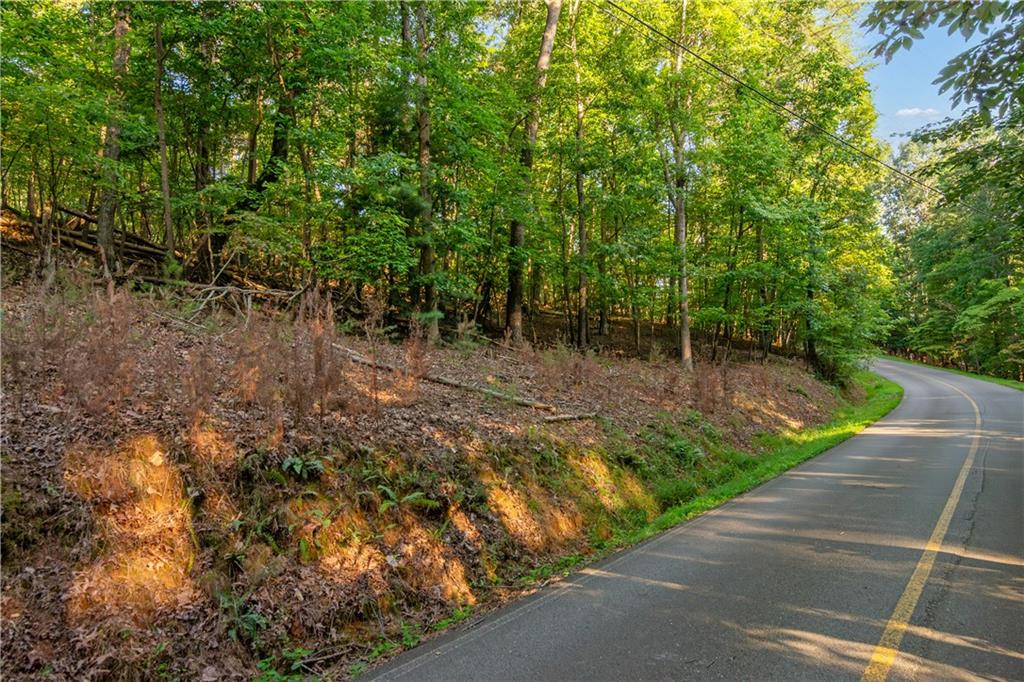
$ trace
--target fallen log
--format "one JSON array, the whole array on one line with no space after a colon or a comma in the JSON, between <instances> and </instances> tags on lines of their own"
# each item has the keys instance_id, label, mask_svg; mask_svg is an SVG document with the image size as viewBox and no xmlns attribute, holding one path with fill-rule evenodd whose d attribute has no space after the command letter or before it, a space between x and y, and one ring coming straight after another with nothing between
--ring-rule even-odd
<instances>
[{"instance_id":1,"label":"fallen log","mask_svg":"<svg viewBox=\"0 0 1024 682\"><path fill-rule=\"evenodd\" d=\"M166 249L159 244L153 242L133 233L118 229L114 229L114 233L126 242L130 242L134 245L147 250L151 250L162 255L167 253ZM62 212L77 218L85 222L93 224L97 224L97 218L90 214L58 204L54 207ZM177 253L178 258L182 258L184 254Z\"/></svg>"},{"instance_id":2,"label":"fallen log","mask_svg":"<svg viewBox=\"0 0 1024 682\"><path fill-rule=\"evenodd\" d=\"M565 414L549 416L544 418L545 423L550 423L596 419L599 415L596 413L583 413L581 414Z\"/></svg>"},{"instance_id":3,"label":"fallen log","mask_svg":"<svg viewBox=\"0 0 1024 682\"><path fill-rule=\"evenodd\" d=\"M71 245L93 254L97 253L95 233L91 232L81 232L70 230L61 230L56 236L59 243ZM146 261L156 264L162 263L166 253L160 250L129 243L124 243L117 245L123 255L134 261Z\"/></svg>"},{"instance_id":4,"label":"fallen log","mask_svg":"<svg viewBox=\"0 0 1024 682\"><path fill-rule=\"evenodd\" d=\"M557 412L557 406L512 395L484 387L462 382L442 376L429 374L419 377L425 381L482 394L491 397L503 400L521 406L540 410ZM387 363L371 360L352 350L333 343L333 347L348 354L351 360L359 364L402 374L407 373L403 369ZM558 414L545 418L545 422L554 422L592 419L598 416L593 413L585 414Z\"/></svg>"},{"instance_id":5,"label":"fallen log","mask_svg":"<svg viewBox=\"0 0 1024 682\"><path fill-rule=\"evenodd\" d=\"M95 224L98 222L97 217L91 215L56 203L55 208L60 211L81 219L87 222Z\"/></svg>"}]
</instances>

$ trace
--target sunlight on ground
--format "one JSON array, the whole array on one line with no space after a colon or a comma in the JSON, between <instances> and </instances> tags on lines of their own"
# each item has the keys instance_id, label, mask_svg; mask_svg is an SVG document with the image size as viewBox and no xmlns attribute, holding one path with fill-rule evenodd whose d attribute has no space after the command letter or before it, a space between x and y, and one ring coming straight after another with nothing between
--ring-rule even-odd
<instances>
[{"instance_id":1,"label":"sunlight on ground","mask_svg":"<svg viewBox=\"0 0 1024 682\"><path fill-rule=\"evenodd\" d=\"M197 423L188 431L187 440L192 449L193 454L201 461L210 463L220 467L226 467L236 464L240 458L234 442L230 441L218 430L204 424Z\"/></svg>"},{"instance_id":2,"label":"sunlight on ground","mask_svg":"<svg viewBox=\"0 0 1024 682\"><path fill-rule=\"evenodd\" d=\"M530 511L528 501L524 495L510 486L505 484L488 470L481 473L481 480L487 488L488 507L497 515L508 533L531 551L538 552L544 548L546 535Z\"/></svg>"},{"instance_id":3,"label":"sunlight on ground","mask_svg":"<svg viewBox=\"0 0 1024 682\"><path fill-rule=\"evenodd\" d=\"M410 514L405 514L399 527L385 534L385 541L399 549L405 579L418 590L449 602L463 604L474 604L476 600L470 587L463 564L441 540L437 534L429 532L420 521Z\"/></svg>"},{"instance_id":4,"label":"sunlight on ground","mask_svg":"<svg viewBox=\"0 0 1024 682\"><path fill-rule=\"evenodd\" d=\"M68 591L67 612L72 623L109 617L123 617L139 623L146 623L155 610L188 602L196 597L189 575L194 558L190 535L191 515L177 468L167 459L166 448L153 436L142 436L134 439L112 452L70 451L65 458L65 480L68 487L92 505L98 534L95 545L101 553L92 563L75 572Z\"/></svg>"},{"instance_id":5,"label":"sunlight on ground","mask_svg":"<svg viewBox=\"0 0 1024 682\"><path fill-rule=\"evenodd\" d=\"M760 425L772 425L778 428L780 424L784 428L795 430L803 428L803 421L789 416L762 400L755 401L743 394L733 394L732 399L733 404L748 413L750 420Z\"/></svg>"},{"instance_id":6,"label":"sunlight on ground","mask_svg":"<svg viewBox=\"0 0 1024 682\"><path fill-rule=\"evenodd\" d=\"M606 461L594 453L588 452L581 454L570 454L565 458L577 475L597 497L605 508L614 513L629 508L637 508L645 510L651 519L657 512L657 504L651 494L645 491L642 483L631 472L613 471Z\"/></svg>"}]
</instances>

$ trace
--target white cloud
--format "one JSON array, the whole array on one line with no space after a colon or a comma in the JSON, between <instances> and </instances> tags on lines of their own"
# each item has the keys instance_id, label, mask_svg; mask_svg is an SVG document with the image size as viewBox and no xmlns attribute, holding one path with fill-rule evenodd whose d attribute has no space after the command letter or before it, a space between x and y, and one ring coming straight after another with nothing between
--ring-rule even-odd
<instances>
[{"instance_id":1,"label":"white cloud","mask_svg":"<svg viewBox=\"0 0 1024 682\"><path fill-rule=\"evenodd\" d=\"M933 108L928 108L912 107L898 110L894 115L898 117L933 117L939 115L939 111Z\"/></svg>"}]
</instances>

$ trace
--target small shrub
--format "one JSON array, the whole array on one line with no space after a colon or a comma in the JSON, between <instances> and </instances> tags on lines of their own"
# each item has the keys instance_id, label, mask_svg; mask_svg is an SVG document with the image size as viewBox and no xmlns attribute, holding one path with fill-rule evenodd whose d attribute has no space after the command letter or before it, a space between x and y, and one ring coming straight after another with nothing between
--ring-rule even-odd
<instances>
[{"instance_id":1,"label":"small shrub","mask_svg":"<svg viewBox=\"0 0 1024 682\"><path fill-rule=\"evenodd\" d=\"M684 503L697 496L700 489L694 480L687 478L680 478L676 479L667 479L659 482L655 485L654 494L663 510Z\"/></svg>"},{"instance_id":2,"label":"small shrub","mask_svg":"<svg viewBox=\"0 0 1024 682\"><path fill-rule=\"evenodd\" d=\"M253 642L262 629L268 628L268 620L258 612L250 609L244 597L240 597L230 594L221 594L220 599L220 606L228 621L228 635L234 640L244 642Z\"/></svg>"},{"instance_id":3,"label":"small shrub","mask_svg":"<svg viewBox=\"0 0 1024 682\"><path fill-rule=\"evenodd\" d=\"M707 477L709 485L715 486L725 484L739 475L740 469L735 463L727 462L716 468L709 471Z\"/></svg>"},{"instance_id":4,"label":"small shrub","mask_svg":"<svg viewBox=\"0 0 1024 682\"><path fill-rule=\"evenodd\" d=\"M306 456L301 456L295 455L287 457L282 463L281 467L284 472L292 474L295 478L306 481L318 478L324 473L325 468L322 460L314 455L307 454Z\"/></svg>"},{"instance_id":5,"label":"small shrub","mask_svg":"<svg viewBox=\"0 0 1024 682\"><path fill-rule=\"evenodd\" d=\"M316 406L321 423L333 399L338 398L338 393L347 383L344 371L347 360L342 351L338 349L334 310L330 296L321 296L318 290L304 295L296 323L294 338L288 352L284 374L284 391L286 399L296 420L304 418Z\"/></svg>"},{"instance_id":6,"label":"small shrub","mask_svg":"<svg viewBox=\"0 0 1024 682\"><path fill-rule=\"evenodd\" d=\"M63 353L57 359L60 377L66 391L84 411L95 417L105 413L117 413L120 407L129 401L136 391L141 349L133 328L137 317L136 302L129 294L111 288L104 295L96 293L84 316L84 322L66 343Z\"/></svg>"},{"instance_id":7,"label":"small shrub","mask_svg":"<svg viewBox=\"0 0 1024 682\"><path fill-rule=\"evenodd\" d=\"M194 426L198 426L206 413L207 414L215 396L217 375L217 368L210 354L203 348L190 354L184 377L188 400L189 422Z\"/></svg>"},{"instance_id":8,"label":"small shrub","mask_svg":"<svg viewBox=\"0 0 1024 682\"><path fill-rule=\"evenodd\" d=\"M681 438L674 438L668 444L668 449L672 457L684 467L688 469L692 469L705 458L705 454L702 448L694 443Z\"/></svg>"},{"instance_id":9,"label":"small shrub","mask_svg":"<svg viewBox=\"0 0 1024 682\"><path fill-rule=\"evenodd\" d=\"M647 466L648 462L642 451L625 438L619 439L617 438L609 442L605 450L606 457L611 461L621 465L634 469L641 469Z\"/></svg>"},{"instance_id":10,"label":"small shrub","mask_svg":"<svg viewBox=\"0 0 1024 682\"><path fill-rule=\"evenodd\" d=\"M418 316L413 316L410 325L409 334L404 343L405 369L403 392L406 397L406 402L410 404L414 403L418 395L420 382L428 375L430 367L427 351L429 344L426 331Z\"/></svg>"}]
</instances>

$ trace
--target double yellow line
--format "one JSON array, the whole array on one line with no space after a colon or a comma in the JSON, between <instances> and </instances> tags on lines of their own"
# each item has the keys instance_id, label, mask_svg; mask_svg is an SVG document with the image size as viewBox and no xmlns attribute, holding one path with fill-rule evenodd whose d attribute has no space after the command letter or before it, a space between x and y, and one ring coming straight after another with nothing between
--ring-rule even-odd
<instances>
[{"instance_id":1,"label":"double yellow line","mask_svg":"<svg viewBox=\"0 0 1024 682\"><path fill-rule=\"evenodd\" d=\"M968 394L949 383L934 379L963 396L972 406L975 417L974 434L969 451L949 496L915 569L890 618L862 677L862 682L884 682L896 659L902 639L930 574L959 501L967 478L980 445L982 434L982 422L980 410L977 404Z\"/></svg>"}]
</instances>

